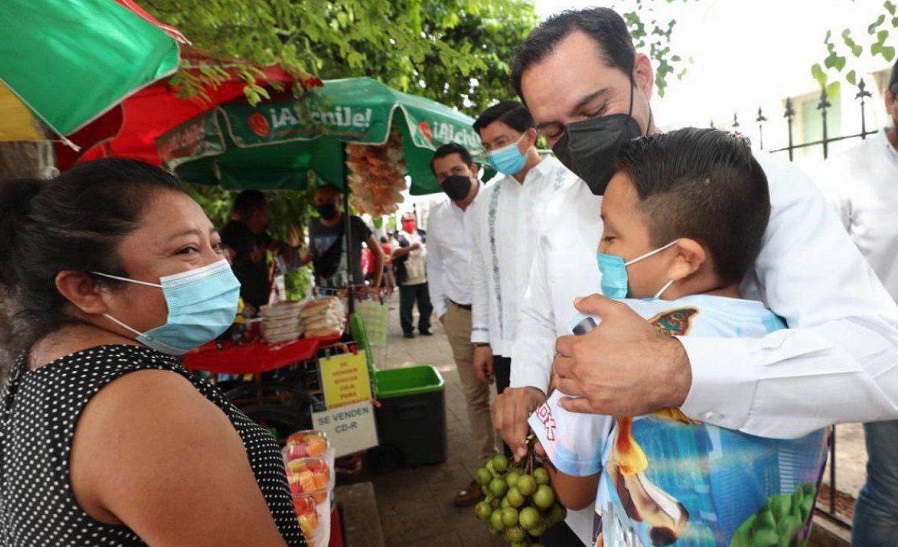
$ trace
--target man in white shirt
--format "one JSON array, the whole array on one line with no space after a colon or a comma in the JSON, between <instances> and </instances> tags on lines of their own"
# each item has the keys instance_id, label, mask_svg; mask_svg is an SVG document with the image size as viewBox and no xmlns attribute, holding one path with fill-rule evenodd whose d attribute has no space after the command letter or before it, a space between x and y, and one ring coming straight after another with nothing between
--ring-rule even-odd
<instances>
[{"instance_id":1,"label":"man in white shirt","mask_svg":"<svg viewBox=\"0 0 898 547\"><path fill-rule=\"evenodd\" d=\"M898 124L898 63L893 68L888 86L884 91L886 110L892 119L893 127L885 128L859 145L823 163L818 179L824 194L836 210L846 230L894 299L898 301L898 189L898 133L895 128ZM854 547L894 546L898 535L898 420L864 424L868 456L867 481L860 494L854 512L852 543Z\"/></svg>"},{"instance_id":2,"label":"man in white shirt","mask_svg":"<svg viewBox=\"0 0 898 547\"><path fill-rule=\"evenodd\" d=\"M471 269L471 256L473 221L473 207L482 194L478 177L478 168L469 152L462 146L453 143L442 146L435 151L431 166L437 180L450 199L431 210L428 226L427 274L431 299L435 311L447 334L462 385L473 436L482 463L496 454L495 434L491 423L489 402L490 392L489 384L479 380L473 368L474 347L471 341L473 291ZM473 480L455 496L454 505L461 507L474 504L483 497L480 486Z\"/></svg>"},{"instance_id":3,"label":"man in white shirt","mask_svg":"<svg viewBox=\"0 0 898 547\"><path fill-rule=\"evenodd\" d=\"M596 295L578 302L576 310L604 318L599 328L582 337L561 336L574 312L571 301L592 291L569 280L590 277L570 271L595 272L594 252L601 232L600 197L614 169L614 158L621 142L655 130L649 105L655 79L649 58L635 52L625 21L610 8L594 8L561 13L538 26L519 47L512 63L514 85L560 160L577 174L552 197L541 224L533 267L518 326L511 385L493 404L494 423L518 455L524 454L528 413L543 402L553 367L559 376L573 380L579 400L565 404L572 410L624 416L645 414L664 408L680 408L688 417L758 436L796 438L834 422L884 420L898 416L898 309L846 234L814 184L788 161L761 153L755 155L769 178L772 212L761 253L740 290L745 298L760 300L787 322L788 328L757 339L729 339L706 337L665 338L631 310Z\"/></svg>"},{"instance_id":4,"label":"man in white shirt","mask_svg":"<svg viewBox=\"0 0 898 547\"><path fill-rule=\"evenodd\" d=\"M429 295L425 265L426 261L426 248L422 233L417 227L417 220L414 212L407 212L401 216L402 229L398 233L391 250L393 264L397 271L397 281L400 292L400 324L405 338L414 338L413 311L416 301L419 313L418 332L422 335L431 337L430 320L433 310Z\"/></svg>"},{"instance_id":5,"label":"man in white shirt","mask_svg":"<svg viewBox=\"0 0 898 547\"><path fill-rule=\"evenodd\" d=\"M501 393L508 386L512 363L510 358L518 319L519 303L529 275L535 244L535 229L549 196L564 183L568 170L554 157L541 159L536 148L537 132L531 115L523 105L516 101L503 101L487 109L478 117L473 126L480 136L491 166L501 175L482 190L474 210L474 235L472 259L473 295L473 317L471 339L474 344L474 368L480 380L489 383L495 380L497 393Z\"/></svg>"}]
</instances>

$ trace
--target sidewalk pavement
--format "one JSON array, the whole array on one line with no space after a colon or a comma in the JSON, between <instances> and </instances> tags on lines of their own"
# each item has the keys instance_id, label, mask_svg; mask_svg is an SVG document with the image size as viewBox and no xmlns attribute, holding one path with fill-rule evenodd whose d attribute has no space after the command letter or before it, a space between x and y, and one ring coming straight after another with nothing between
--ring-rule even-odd
<instances>
[{"instance_id":1,"label":"sidewalk pavement","mask_svg":"<svg viewBox=\"0 0 898 547\"><path fill-rule=\"evenodd\" d=\"M403 338L398 318L398 294L389 302L391 310L387 348L374 348L378 369L388 369L427 363L437 368L445 381L446 406L448 437L448 459L444 464L401 470L390 474L367 476L374 484L383 531L388 547L489 547L506 545L503 541L489 535L487 525L474 517L472 508L458 509L451 504L454 496L468 481L480 464L476 454L460 382L445 333L438 320L433 321L433 337L417 336L411 340ZM837 488L856 498L865 480L866 453L862 428L858 423L837 426ZM820 499L827 500L828 488L824 485ZM829 483L828 468L823 482Z\"/></svg>"},{"instance_id":2,"label":"sidewalk pavement","mask_svg":"<svg viewBox=\"0 0 898 547\"><path fill-rule=\"evenodd\" d=\"M480 466L468 419L460 381L445 332L435 318L432 327L433 337L419 336L412 339L403 338L398 317L398 292L390 302L391 312L387 349L373 349L378 368L389 369L413 365L427 364L435 367L443 377L445 384L447 430L448 436L448 458L444 464L406 469L383 475L370 475L365 479L373 482L385 540L388 547L498 547L508 544L489 534L487 524L476 519L471 508L455 508L452 503L456 493L469 483L475 470Z\"/></svg>"}]
</instances>

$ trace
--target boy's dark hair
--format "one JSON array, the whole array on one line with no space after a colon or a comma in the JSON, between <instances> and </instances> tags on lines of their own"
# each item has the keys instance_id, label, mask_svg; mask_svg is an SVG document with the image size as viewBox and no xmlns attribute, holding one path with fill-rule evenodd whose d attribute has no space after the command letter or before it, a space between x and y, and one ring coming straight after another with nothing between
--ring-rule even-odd
<instances>
[{"instance_id":1,"label":"boy's dark hair","mask_svg":"<svg viewBox=\"0 0 898 547\"><path fill-rule=\"evenodd\" d=\"M449 143L441 146L436 150L430 164L431 170L435 175L434 166L435 160L454 154L459 154L462 160L466 165L470 165L474 163L471 153L464 147L456 143Z\"/></svg>"},{"instance_id":2,"label":"boy's dark hair","mask_svg":"<svg viewBox=\"0 0 898 547\"><path fill-rule=\"evenodd\" d=\"M233 205L233 212L245 219L257 210L264 208L267 204L267 200L265 195L262 191L250 189L242 191L236 196Z\"/></svg>"},{"instance_id":3,"label":"boy's dark hair","mask_svg":"<svg viewBox=\"0 0 898 547\"><path fill-rule=\"evenodd\" d=\"M575 31L581 31L596 41L601 57L610 67L619 69L630 76L635 64L635 48L625 20L611 8L595 7L586 9L564 11L550 17L532 30L524 41L515 49L511 62L511 73L514 88L519 97L523 98L521 82L524 71L543 60L556 49L559 43Z\"/></svg>"},{"instance_id":4,"label":"boy's dark hair","mask_svg":"<svg viewBox=\"0 0 898 547\"><path fill-rule=\"evenodd\" d=\"M680 237L693 239L708 247L720 280L726 284L740 283L759 254L770 214L770 203L767 179L759 163L754 159L747 139L710 128L685 128L679 130L632 140L623 145L618 154L617 168L630 177L642 202L641 207L647 217L653 246L659 247Z\"/></svg>"},{"instance_id":5,"label":"boy's dark hair","mask_svg":"<svg viewBox=\"0 0 898 547\"><path fill-rule=\"evenodd\" d=\"M524 105L517 101L503 101L486 109L477 119L473 125L474 130L479 134L485 128L497 121L504 123L519 133L523 133L532 128L535 128L535 123L530 113Z\"/></svg>"}]
</instances>

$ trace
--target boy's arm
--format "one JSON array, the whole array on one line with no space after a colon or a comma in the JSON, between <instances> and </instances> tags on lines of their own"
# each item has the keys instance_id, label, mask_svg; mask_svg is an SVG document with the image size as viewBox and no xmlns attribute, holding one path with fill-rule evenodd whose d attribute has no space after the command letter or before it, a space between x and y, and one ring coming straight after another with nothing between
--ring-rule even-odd
<instances>
[{"instance_id":1,"label":"boy's arm","mask_svg":"<svg viewBox=\"0 0 898 547\"><path fill-rule=\"evenodd\" d=\"M566 474L557 470L552 466L547 466L550 477L552 487L555 492L558 502L567 509L578 511L594 505L597 493L600 476L600 472L590 475L580 477Z\"/></svg>"},{"instance_id":2,"label":"boy's arm","mask_svg":"<svg viewBox=\"0 0 898 547\"><path fill-rule=\"evenodd\" d=\"M553 487L561 503L567 508L577 510L585 508L595 499L602 465L602 456L614 422L613 417L569 412L559 406L558 401L566 395L556 390L530 417L528 422L538 441L537 453L544 453L551 463L549 472Z\"/></svg>"}]
</instances>

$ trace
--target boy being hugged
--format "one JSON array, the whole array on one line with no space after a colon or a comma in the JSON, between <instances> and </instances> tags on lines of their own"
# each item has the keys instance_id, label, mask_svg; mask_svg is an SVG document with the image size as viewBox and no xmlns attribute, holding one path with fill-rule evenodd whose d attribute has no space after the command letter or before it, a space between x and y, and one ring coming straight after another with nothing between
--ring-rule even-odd
<instances>
[{"instance_id":1,"label":"boy being hugged","mask_svg":"<svg viewBox=\"0 0 898 547\"><path fill-rule=\"evenodd\" d=\"M825 459L829 433L823 429L799 439L766 439L691 420L675 408L645 416L615 417L568 412L559 403L566 395L556 390L530 418L530 424L553 466L552 483L563 505L579 510L595 502L594 545L777 545L805 539ZM604 229L597 254L601 291L606 297L619 300L670 336L761 337L786 325L760 302L742 299L738 288L759 253L770 213L767 181L746 140L717 130L688 128L629 141L619 152L617 172L609 184L602 203ZM572 332L581 335L595 327L600 319L578 315L572 308Z\"/></svg>"}]
</instances>

